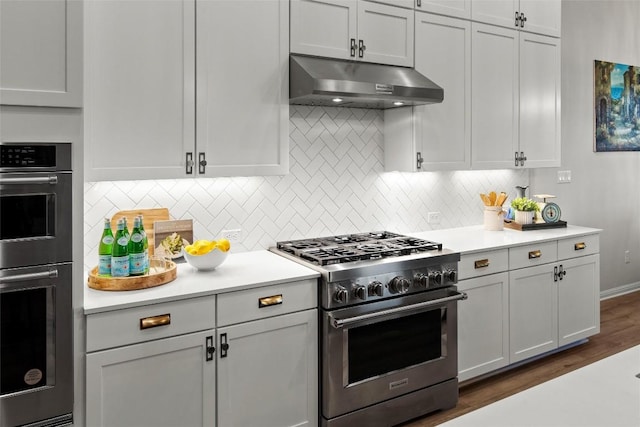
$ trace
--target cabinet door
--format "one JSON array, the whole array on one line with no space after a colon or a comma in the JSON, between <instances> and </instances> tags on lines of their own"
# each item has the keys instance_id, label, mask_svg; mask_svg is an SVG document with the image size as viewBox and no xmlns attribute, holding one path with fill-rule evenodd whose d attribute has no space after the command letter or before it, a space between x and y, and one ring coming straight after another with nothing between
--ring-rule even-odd
<instances>
[{"instance_id":1,"label":"cabinet door","mask_svg":"<svg viewBox=\"0 0 640 427\"><path fill-rule=\"evenodd\" d=\"M557 37L561 37L561 0L520 0L520 11L526 18L524 25L521 29L524 31L542 34Z\"/></svg>"},{"instance_id":2,"label":"cabinet door","mask_svg":"<svg viewBox=\"0 0 640 427\"><path fill-rule=\"evenodd\" d=\"M544 167L555 167L560 166L561 151L561 101L561 52L560 39L520 32L520 87L519 110L520 114L519 133L520 149L524 154L526 158L524 166L529 168Z\"/></svg>"},{"instance_id":3,"label":"cabinet door","mask_svg":"<svg viewBox=\"0 0 640 427\"><path fill-rule=\"evenodd\" d=\"M519 98L518 91L519 79L518 72L519 54L518 31L480 24L472 23L472 94L471 98L472 146L472 168L477 169L496 169L513 168L515 163L515 153L518 149L518 116Z\"/></svg>"},{"instance_id":4,"label":"cabinet door","mask_svg":"<svg viewBox=\"0 0 640 427\"><path fill-rule=\"evenodd\" d=\"M133 426L140 427L215 426L215 357L207 362L206 341L213 342L214 330L207 331L86 354L86 425L91 426Z\"/></svg>"},{"instance_id":5,"label":"cabinet door","mask_svg":"<svg viewBox=\"0 0 640 427\"><path fill-rule=\"evenodd\" d=\"M85 44L86 72L85 76L86 102L85 109L86 181L186 177L185 154L194 151L195 135L195 82L195 0L130 1L92 0L85 3Z\"/></svg>"},{"instance_id":6,"label":"cabinet door","mask_svg":"<svg viewBox=\"0 0 640 427\"><path fill-rule=\"evenodd\" d=\"M554 349L558 347L558 303L557 284L554 280L553 273L554 264L546 264L539 266L510 271L509 275L510 327L510 363L514 363Z\"/></svg>"},{"instance_id":7,"label":"cabinet door","mask_svg":"<svg viewBox=\"0 0 640 427\"><path fill-rule=\"evenodd\" d=\"M288 172L288 142L289 106L288 102L289 4L286 0L270 1L255 0L239 1L235 0L199 1L197 13L197 152L206 155L206 167L200 176L235 176L284 174ZM242 36L229 36L237 33L242 26Z\"/></svg>"},{"instance_id":8,"label":"cabinet door","mask_svg":"<svg viewBox=\"0 0 640 427\"><path fill-rule=\"evenodd\" d=\"M259 426L263 427L308 426L317 426L318 409L317 310L313 309L236 325L218 329L218 427ZM226 353L222 348L223 343L229 344Z\"/></svg>"},{"instance_id":9,"label":"cabinet door","mask_svg":"<svg viewBox=\"0 0 640 427\"><path fill-rule=\"evenodd\" d=\"M365 1L358 1L358 43L365 45L362 57L358 54L359 59L369 62L410 67L414 67L414 10L396 7Z\"/></svg>"},{"instance_id":10,"label":"cabinet door","mask_svg":"<svg viewBox=\"0 0 640 427\"><path fill-rule=\"evenodd\" d=\"M467 19L471 19L471 0L416 0L415 9L427 12L431 12L443 15Z\"/></svg>"},{"instance_id":11,"label":"cabinet door","mask_svg":"<svg viewBox=\"0 0 640 427\"><path fill-rule=\"evenodd\" d=\"M463 381L492 371L505 366L509 364L509 301L508 272L471 279L458 281L458 289L468 294L468 299L458 304L458 360L459 380Z\"/></svg>"},{"instance_id":12,"label":"cabinet door","mask_svg":"<svg viewBox=\"0 0 640 427\"><path fill-rule=\"evenodd\" d=\"M516 12L518 12L519 0L473 0L471 10L471 20L505 27L516 28Z\"/></svg>"},{"instance_id":13,"label":"cabinet door","mask_svg":"<svg viewBox=\"0 0 640 427\"><path fill-rule=\"evenodd\" d=\"M420 12L416 12L415 61L415 69L446 89L443 103L414 107L414 115L417 145L424 160L422 170L454 170L469 169L471 161L471 32L470 22Z\"/></svg>"},{"instance_id":14,"label":"cabinet door","mask_svg":"<svg viewBox=\"0 0 640 427\"><path fill-rule=\"evenodd\" d=\"M296 53L344 59L354 59L356 52L351 52L351 40L357 41L357 0L290 0L290 30L291 34L290 47L291 53Z\"/></svg>"},{"instance_id":15,"label":"cabinet door","mask_svg":"<svg viewBox=\"0 0 640 427\"><path fill-rule=\"evenodd\" d=\"M558 282L559 328L559 347L596 334L600 332L600 316L599 279L600 275L599 260L599 255L591 255L558 262L567 274Z\"/></svg>"},{"instance_id":16,"label":"cabinet door","mask_svg":"<svg viewBox=\"0 0 640 427\"><path fill-rule=\"evenodd\" d=\"M70 0L1 0L0 6L0 98L3 105L51 106L56 107L82 107L82 2Z\"/></svg>"}]
</instances>

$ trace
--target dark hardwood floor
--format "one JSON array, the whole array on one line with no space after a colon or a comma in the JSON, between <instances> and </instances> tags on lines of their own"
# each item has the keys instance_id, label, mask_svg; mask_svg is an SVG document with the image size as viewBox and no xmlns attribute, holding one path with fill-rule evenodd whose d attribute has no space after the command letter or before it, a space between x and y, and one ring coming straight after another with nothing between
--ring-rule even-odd
<instances>
[{"instance_id":1,"label":"dark hardwood floor","mask_svg":"<svg viewBox=\"0 0 640 427\"><path fill-rule=\"evenodd\" d=\"M590 338L588 342L477 382L461 386L458 405L453 409L439 412L402 424L402 427L428 427L437 425L554 378L640 344L640 291L601 301L601 333Z\"/></svg>"}]
</instances>

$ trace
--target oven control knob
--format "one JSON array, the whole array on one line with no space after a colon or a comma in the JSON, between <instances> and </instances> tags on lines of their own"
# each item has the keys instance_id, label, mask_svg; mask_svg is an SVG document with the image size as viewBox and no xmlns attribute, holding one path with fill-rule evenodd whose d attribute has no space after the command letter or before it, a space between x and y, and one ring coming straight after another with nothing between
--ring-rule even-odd
<instances>
[{"instance_id":1,"label":"oven control knob","mask_svg":"<svg viewBox=\"0 0 640 427\"><path fill-rule=\"evenodd\" d=\"M450 270L445 273L447 275L445 276L450 282L454 282L455 283L457 279L457 272L454 270Z\"/></svg>"},{"instance_id":2,"label":"oven control knob","mask_svg":"<svg viewBox=\"0 0 640 427\"><path fill-rule=\"evenodd\" d=\"M356 287L354 292L356 297L357 298L361 300L366 300L367 294L367 290L365 286L360 286Z\"/></svg>"},{"instance_id":3,"label":"oven control knob","mask_svg":"<svg viewBox=\"0 0 640 427\"><path fill-rule=\"evenodd\" d=\"M431 272L429 275L429 282L434 285L438 285L442 284L443 280L443 276L442 272L436 271L438 272Z\"/></svg>"},{"instance_id":4,"label":"oven control knob","mask_svg":"<svg viewBox=\"0 0 640 427\"><path fill-rule=\"evenodd\" d=\"M415 276L415 280L414 281L418 287L424 288L428 288L429 284L429 277L424 274L420 273Z\"/></svg>"},{"instance_id":5,"label":"oven control knob","mask_svg":"<svg viewBox=\"0 0 640 427\"><path fill-rule=\"evenodd\" d=\"M369 284L369 295L374 296L379 296L379 297L383 296L384 292L384 287L382 283L378 281L374 281Z\"/></svg>"},{"instance_id":6,"label":"oven control knob","mask_svg":"<svg viewBox=\"0 0 640 427\"><path fill-rule=\"evenodd\" d=\"M339 287L336 291L334 295L334 298L336 302L341 303L346 303L348 300L349 293L348 292L345 288L341 287Z\"/></svg>"},{"instance_id":7,"label":"oven control knob","mask_svg":"<svg viewBox=\"0 0 640 427\"><path fill-rule=\"evenodd\" d=\"M392 292L402 294L408 292L410 285L410 281L402 276L398 276L393 278L390 282L390 288Z\"/></svg>"}]
</instances>

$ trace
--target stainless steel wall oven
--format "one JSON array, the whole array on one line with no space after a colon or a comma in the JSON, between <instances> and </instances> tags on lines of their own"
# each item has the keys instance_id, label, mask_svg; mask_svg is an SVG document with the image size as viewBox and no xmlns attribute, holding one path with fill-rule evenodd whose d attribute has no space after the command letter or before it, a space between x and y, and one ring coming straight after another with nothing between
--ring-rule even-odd
<instances>
[{"instance_id":1,"label":"stainless steel wall oven","mask_svg":"<svg viewBox=\"0 0 640 427\"><path fill-rule=\"evenodd\" d=\"M0 426L4 427L21 425L38 426L53 426L68 425L72 422L73 394L72 265L72 192L71 143L13 143L3 142L0 146Z\"/></svg>"},{"instance_id":2,"label":"stainless steel wall oven","mask_svg":"<svg viewBox=\"0 0 640 427\"><path fill-rule=\"evenodd\" d=\"M322 274L319 280L321 373L321 422L323 426L339 427L345 426L389 427L430 412L455 406L458 398L457 363L457 302L467 297L456 290L458 254L445 249L437 243L383 231L379 232L284 242L279 242L273 251L315 269Z\"/></svg>"}]
</instances>

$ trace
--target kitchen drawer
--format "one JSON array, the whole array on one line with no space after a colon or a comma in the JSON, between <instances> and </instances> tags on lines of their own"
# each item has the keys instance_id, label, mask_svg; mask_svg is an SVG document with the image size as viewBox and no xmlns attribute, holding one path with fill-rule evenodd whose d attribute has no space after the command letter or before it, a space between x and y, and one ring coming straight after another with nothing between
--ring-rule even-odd
<instances>
[{"instance_id":1,"label":"kitchen drawer","mask_svg":"<svg viewBox=\"0 0 640 427\"><path fill-rule=\"evenodd\" d=\"M589 235L587 236L581 236L560 240L558 242L558 259L565 259L589 255L599 253L599 235Z\"/></svg>"},{"instance_id":2,"label":"kitchen drawer","mask_svg":"<svg viewBox=\"0 0 640 427\"><path fill-rule=\"evenodd\" d=\"M501 272L507 271L509 267L508 256L508 249L501 249L499 250L487 251L461 255L461 259L458 266L459 276L459 280Z\"/></svg>"},{"instance_id":3,"label":"kitchen drawer","mask_svg":"<svg viewBox=\"0 0 640 427\"><path fill-rule=\"evenodd\" d=\"M553 262L557 261L558 247L557 241L552 241L550 242L544 242L509 248L509 269L511 270Z\"/></svg>"},{"instance_id":4,"label":"kitchen drawer","mask_svg":"<svg viewBox=\"0 0 640 427\"><path fill-rule=\"evenodd\" d=\"M218 327L304 310L317 307L317 279L309 279L307 280L291 282L240 291L219 294L217 301Z\"/></svg>"},{"instance_id":5,"label":"kitchen drawer","mask_svg":"<svg viewBox=\"0 0 640 427\"><path fill-rule=\"evenodd\" d=\"M87 334L87 352L99 350L158 339L215 328L215 295L202 297L175 301L88 315L86 324Z\"/></svg>"}]
</instances>

